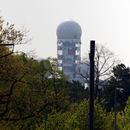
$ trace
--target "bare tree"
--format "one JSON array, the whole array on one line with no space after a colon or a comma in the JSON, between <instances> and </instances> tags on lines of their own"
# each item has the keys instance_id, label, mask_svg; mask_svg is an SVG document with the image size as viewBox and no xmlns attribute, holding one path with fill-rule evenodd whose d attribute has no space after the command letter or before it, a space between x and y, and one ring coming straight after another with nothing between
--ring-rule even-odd
<instances>
[{"instance_id":1,"label":"bare tree","mask_svg":"<svg viewBox=\"0 0 130 130\"><path fill-rule=\"evenodd\" d=\"M6 24L2 18L1 16L0 18L0 58L1 58L11 55L14 51L14 46L20 44L26 43L31 39L27 39L27 37L26 36L28 31L25 29L24 28L20 30L15 28L14 24L10 24L7 22Z\"/></svg>"},{"instance_id":2,"label":"bare tree","mask_svg":"<svg viewBox=\"0 0 130 130\"><path fill-rule=\"evenodd\" d=\"M96 45L96 49L95 53L96 51L95 58L95 89L96 87L95 92L96 97L98 95L99 85L101 85L110 78L110 75L111 77L113 67L118 63L119 63L119 59L118 61L114 54L113 52L112 52L104 46L102 45Z\"/></svg>"},{"instance_id":3,"label":"bare tree","mask_svg":"<svg viewBox=\"0 0 130 130\"><path fill-rule=\"evenodd\" d=\"M111 73L113 67L117 64L119 63L119 59L118 61L117 59L113 52L112 52L103 45L100 45L96 44L95 55L95 96L98 96L99 86L101 86L105 83L104 82L108 80L112 73L112 71ZM79 73L83 79L84 77L88 83L89 81L89 72L87 69L86 73L84 72L86 74ZM89 68L90 64L89 63L89 58L84 58L83 62L84 62L85 65L86 63L86 68Z\"/></svg>"}]
</instances>

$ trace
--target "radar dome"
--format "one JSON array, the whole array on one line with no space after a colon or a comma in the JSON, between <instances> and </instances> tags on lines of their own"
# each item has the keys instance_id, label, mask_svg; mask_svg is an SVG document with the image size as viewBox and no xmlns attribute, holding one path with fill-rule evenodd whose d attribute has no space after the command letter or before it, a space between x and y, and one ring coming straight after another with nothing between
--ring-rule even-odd
<instances>
[{"instance_id":1,"label":"radar dome","mask_svg":"<svg viewBox=\"0 0 130 130\"><path fill-rule=\"evenodd\" d=\"M66 21L62 23L58 26L57 31L57 38L60 39L80 39L82 31L80 26L77 22L73 21Z\"/></svg>"}]
</instances>

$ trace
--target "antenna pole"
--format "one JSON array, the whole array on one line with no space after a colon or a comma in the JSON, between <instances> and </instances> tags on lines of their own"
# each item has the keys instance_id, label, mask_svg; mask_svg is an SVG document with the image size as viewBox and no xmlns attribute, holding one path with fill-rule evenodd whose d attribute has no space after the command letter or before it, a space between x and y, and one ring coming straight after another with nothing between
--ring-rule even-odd
<instances>
[{"instance_id":1,"label":"antenna pole","mask_svg":"<svg viewBox=\"0 0 130 130\"><path fill-rule=\"evenodd\" d=\"M89 130L94 130L94 68L95 64L94 66L95 61L94 63L95 48L95 41L90 41L90 52L89 56L90 60L90 89L89 104Z\"/></svg>"}]
</instances>

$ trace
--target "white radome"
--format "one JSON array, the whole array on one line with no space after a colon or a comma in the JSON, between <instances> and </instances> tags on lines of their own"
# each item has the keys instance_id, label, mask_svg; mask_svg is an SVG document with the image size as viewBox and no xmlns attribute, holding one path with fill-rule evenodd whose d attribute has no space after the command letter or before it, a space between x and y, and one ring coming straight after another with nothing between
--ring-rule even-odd
<instances>
[{"instance_id":1,"label":"white radome","mask_svg":"<svg viewBox=\"0 0 130 130\"><path fill-rule=\"evenodd\" d=\"M76 22L74 21L66 21L62 23L61 23L57 28L56 34L57 32L57 38L60 39L80 39L82 32L80 25Z\"/></svg>"}]
</instances>

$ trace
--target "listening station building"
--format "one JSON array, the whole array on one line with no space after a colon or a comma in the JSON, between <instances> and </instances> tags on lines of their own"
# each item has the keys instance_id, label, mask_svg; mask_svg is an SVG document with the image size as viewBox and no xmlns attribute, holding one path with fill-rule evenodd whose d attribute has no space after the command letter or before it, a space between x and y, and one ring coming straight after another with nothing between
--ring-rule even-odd
<instances>
[{"instance_id":1,"label":"listening station building","mask_svg":"<svg viewBox=\"0 0 130 130\"><path fill-rule=\"evenodd\" d=\"M78 77L76 70L77 72L77 67L78 67L81 61L81 37L82 31L80 25L74 21L65 21L58 26L57 31L57 52L58 62L58 66L61 71L62 69L64 73L69 79L70 80L78 80L79 75Z\"/></svg>"}]
</instances>

